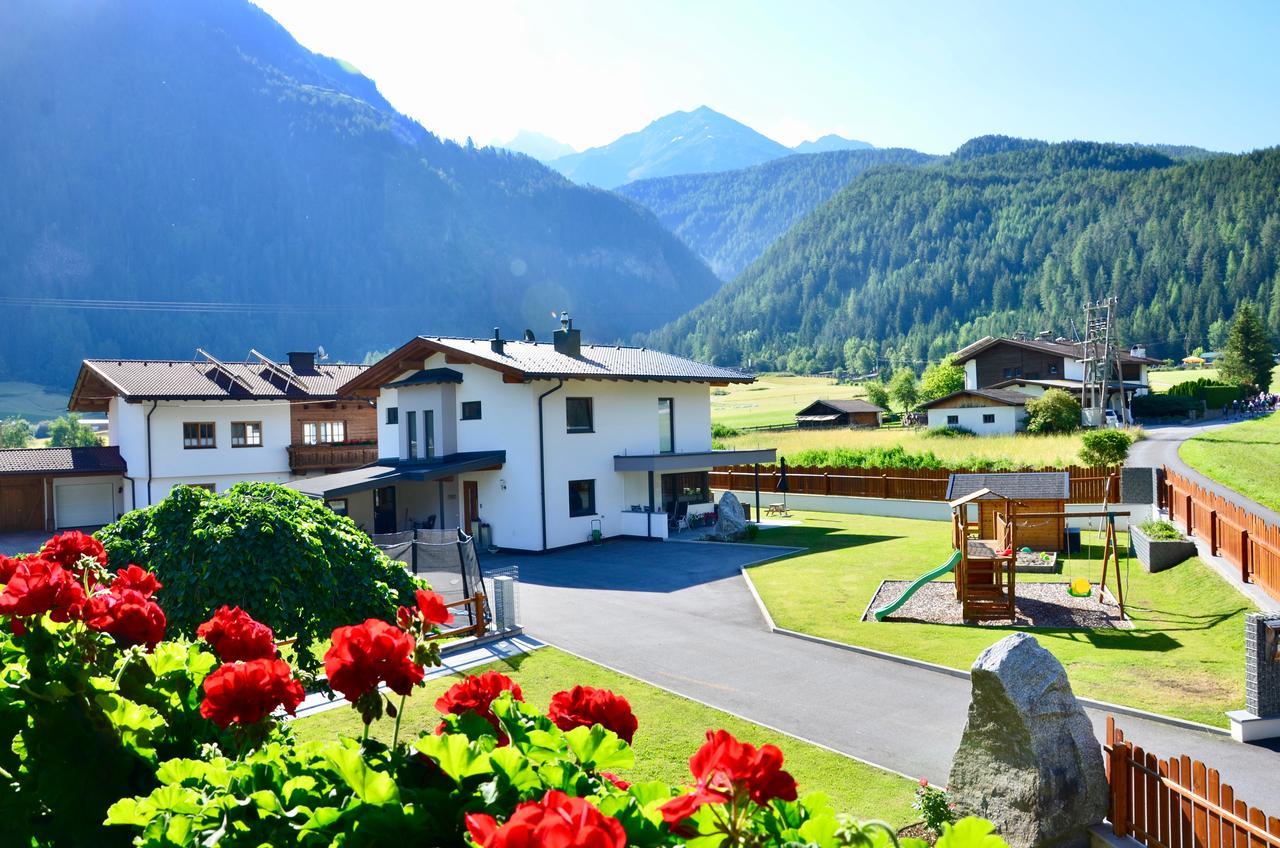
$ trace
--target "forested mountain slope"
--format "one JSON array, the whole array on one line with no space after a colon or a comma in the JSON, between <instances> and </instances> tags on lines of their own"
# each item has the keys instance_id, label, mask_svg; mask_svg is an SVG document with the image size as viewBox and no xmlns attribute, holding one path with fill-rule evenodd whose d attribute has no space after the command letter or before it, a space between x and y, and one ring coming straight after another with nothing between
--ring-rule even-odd
<instances>
[{"instance_id":1,"label":"forested mountain slope","mask_svg":"<svg viewBox=\"0 0 1280 848\"><path fill-rule=\"evenodd\" d=\"M651 344L724 363L815 370L846 364L862 370L879 355L893 363L931 361L982 335L1017 330L1067 332L1087 299L1114 293L1119 298L1121 339L1146 342L1156 356L1176 356L1207 339L1210 325L1227 319L1242 298L1260 302L1272 333L1280 333L1280 148L1180 163L1151 148L1074 142L1053 145L987 136L967 143L947 160L919 167L884 167L863 174L795 227L709 302L648 337Z\"/></svg>"},{"instance_id":2,"label":"forested mountain slope","mask_svg":"<svg viewBox=\"0 0 1280 848\"><path fill-rule=\"evenodd\" d=\"M444 142L392 109L370 81L342 63L310 53L256 6L240 0L8 0L0 5L0 187L0 303L8 330L0 334L0 377L66 387L82 357L191 356L197 345L227 357L242 357L251 345L270 354L324 345L332 355L357 359L422 331L486 335L495 324L510 333L551 327L550 310L570 309L588 337L605 342L657 326L708 296L720 283L700 259L647 212L608 192L579 187L526 156ZM60 308L68 299L193 302L185 311ZM199 304L236 304L234 312Z\"/></svg>"},{"instance_id":3,"label":"forested mountain slope","mask_svg":"<svg viewBox=\"0 0 1280 848\"><path fill-rule=\"evenodd\" d=\"M827 152L836 150L873 149L874 145L864 141L845 138L836 134L828 134L815 139L804 141L792 148L795 153L812 153Z\"/></svg>"},{"instance_id":4,"label":"forested mountain slope","mask_svg":"<svg viewBox=\"0 0 1280 848\"><path fill-rule=\"evenodd\" d=\"M617 191L642 203L700 254L722 279L732 279L794 224L868 168L885 164L918 165L937 158L906 149L866 150L862 149L789 156L744 169L718 173L691 174L637 181L620 187Z\"/></svg>"}]
</instances>

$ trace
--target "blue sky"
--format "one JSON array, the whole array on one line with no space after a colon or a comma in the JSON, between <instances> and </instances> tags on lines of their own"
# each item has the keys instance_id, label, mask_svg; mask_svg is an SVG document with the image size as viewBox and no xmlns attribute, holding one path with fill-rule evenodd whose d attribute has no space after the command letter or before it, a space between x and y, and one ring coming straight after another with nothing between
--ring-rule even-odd
<instances>
[{"instance_id":1,"label":"blue sky","mask_svg":"<svg viewBox=\"0 0 1280 848\"><path fill-rule=\"evenodd\" d=\"M393 105L443 136L486 143L529 128L582 148L608 142L669 112L707 104L789 145L830 131L888 146L944 153L977 134L998 133L1041 138L1181 143L1236 152L1280 144L1280 2L880 2L781 2L545 0L527 3L402 0L255 0L310 49L347 60L376 81Z\"/></svg>"}]
</instances>

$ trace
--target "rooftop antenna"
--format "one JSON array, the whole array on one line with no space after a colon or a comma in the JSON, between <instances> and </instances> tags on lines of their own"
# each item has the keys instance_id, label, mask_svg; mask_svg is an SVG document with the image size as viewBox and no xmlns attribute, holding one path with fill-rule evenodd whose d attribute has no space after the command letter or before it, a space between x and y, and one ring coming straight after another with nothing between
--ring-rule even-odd
<instances>
[{"instance_id":1,"label":"rooftop antenna","mask_svg":"<svg viewBox=\"0 0 1280 848\"><path fill-rule=\"evenodd\" d=\"M321 362L327 361L328 355L324 347L321 345L317 347L317 360Z\"/></svg>"}]
</instances>

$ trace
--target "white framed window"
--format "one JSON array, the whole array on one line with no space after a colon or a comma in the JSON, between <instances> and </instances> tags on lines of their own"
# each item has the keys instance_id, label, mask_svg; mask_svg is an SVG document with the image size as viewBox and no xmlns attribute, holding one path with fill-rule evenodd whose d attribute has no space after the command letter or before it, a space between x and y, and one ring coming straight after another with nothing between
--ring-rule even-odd
<instances>
[{"instance_id":1,"label":"white framed window","mask_svg":"<svg viewBox=\"0 0 1280 848\"><path fill-rule=\"evenodd\" d=\"M589 433L594 432L593 414L593 405L592 398L586 397L567 397L566 402L566 424L568 433Z\"/></svg>"},{"instance_id":2,"label":"white framed window","mask_svg":"<svg viewBox=\"0 0 1280 848\"><path fill-rule=\"evenodd\" d=\"M346 440L344 421L320 421L318 422L303 422L303 443L308 445L341 443Z\"/></svg>"},{"instance_id":3,"label":"white framed window","mask_svg":"<svg viewBox=\"0 0 1280 848\"><path fill-rule=\"evenodd\" d=\"M568 485L569 499L569 517L575 517L596 515L595 494L595 479L569 481Z\"/></svg>"},{"instance_id":4,"label":"white framed window","mask_svg":"<svg viewBox=\"0 0 1280 848\"><path fill-rule=\"evenodd\" d=\"M262 423L258 421L231 422L231 444L233 448L250 447L261 447L263 443L262 438Z\"/></svg>"},{"instance_id":5,"label":"white framed window","mask_svg":"<svg viewBox=\"0 0 1280 848\"><path fill-rule=\"evenodd\" d=\"M216 430L214 422L183 422L183 449L212 449L216 447Z\"/></svg>"}]
</instances>

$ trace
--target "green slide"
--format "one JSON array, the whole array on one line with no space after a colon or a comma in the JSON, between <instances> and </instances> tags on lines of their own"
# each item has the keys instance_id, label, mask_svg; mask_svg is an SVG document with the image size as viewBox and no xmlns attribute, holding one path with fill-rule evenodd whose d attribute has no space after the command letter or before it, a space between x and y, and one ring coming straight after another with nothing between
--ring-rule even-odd
<instances>
[{"instance_id":1,"label":"green slide","mask_svg":"<svg viewBox=\"0 0 1280 848\"><path fill-rule=\"evenodd\" d=\"M873 615L877 621L881 621L901 607L922 585L950 572L957 566L961 559L961 554L960 550L955 550L949 560L944 564L925 574L910 584L900 597L886 606L873 610Z\"/></svg>"}]
</instances>

